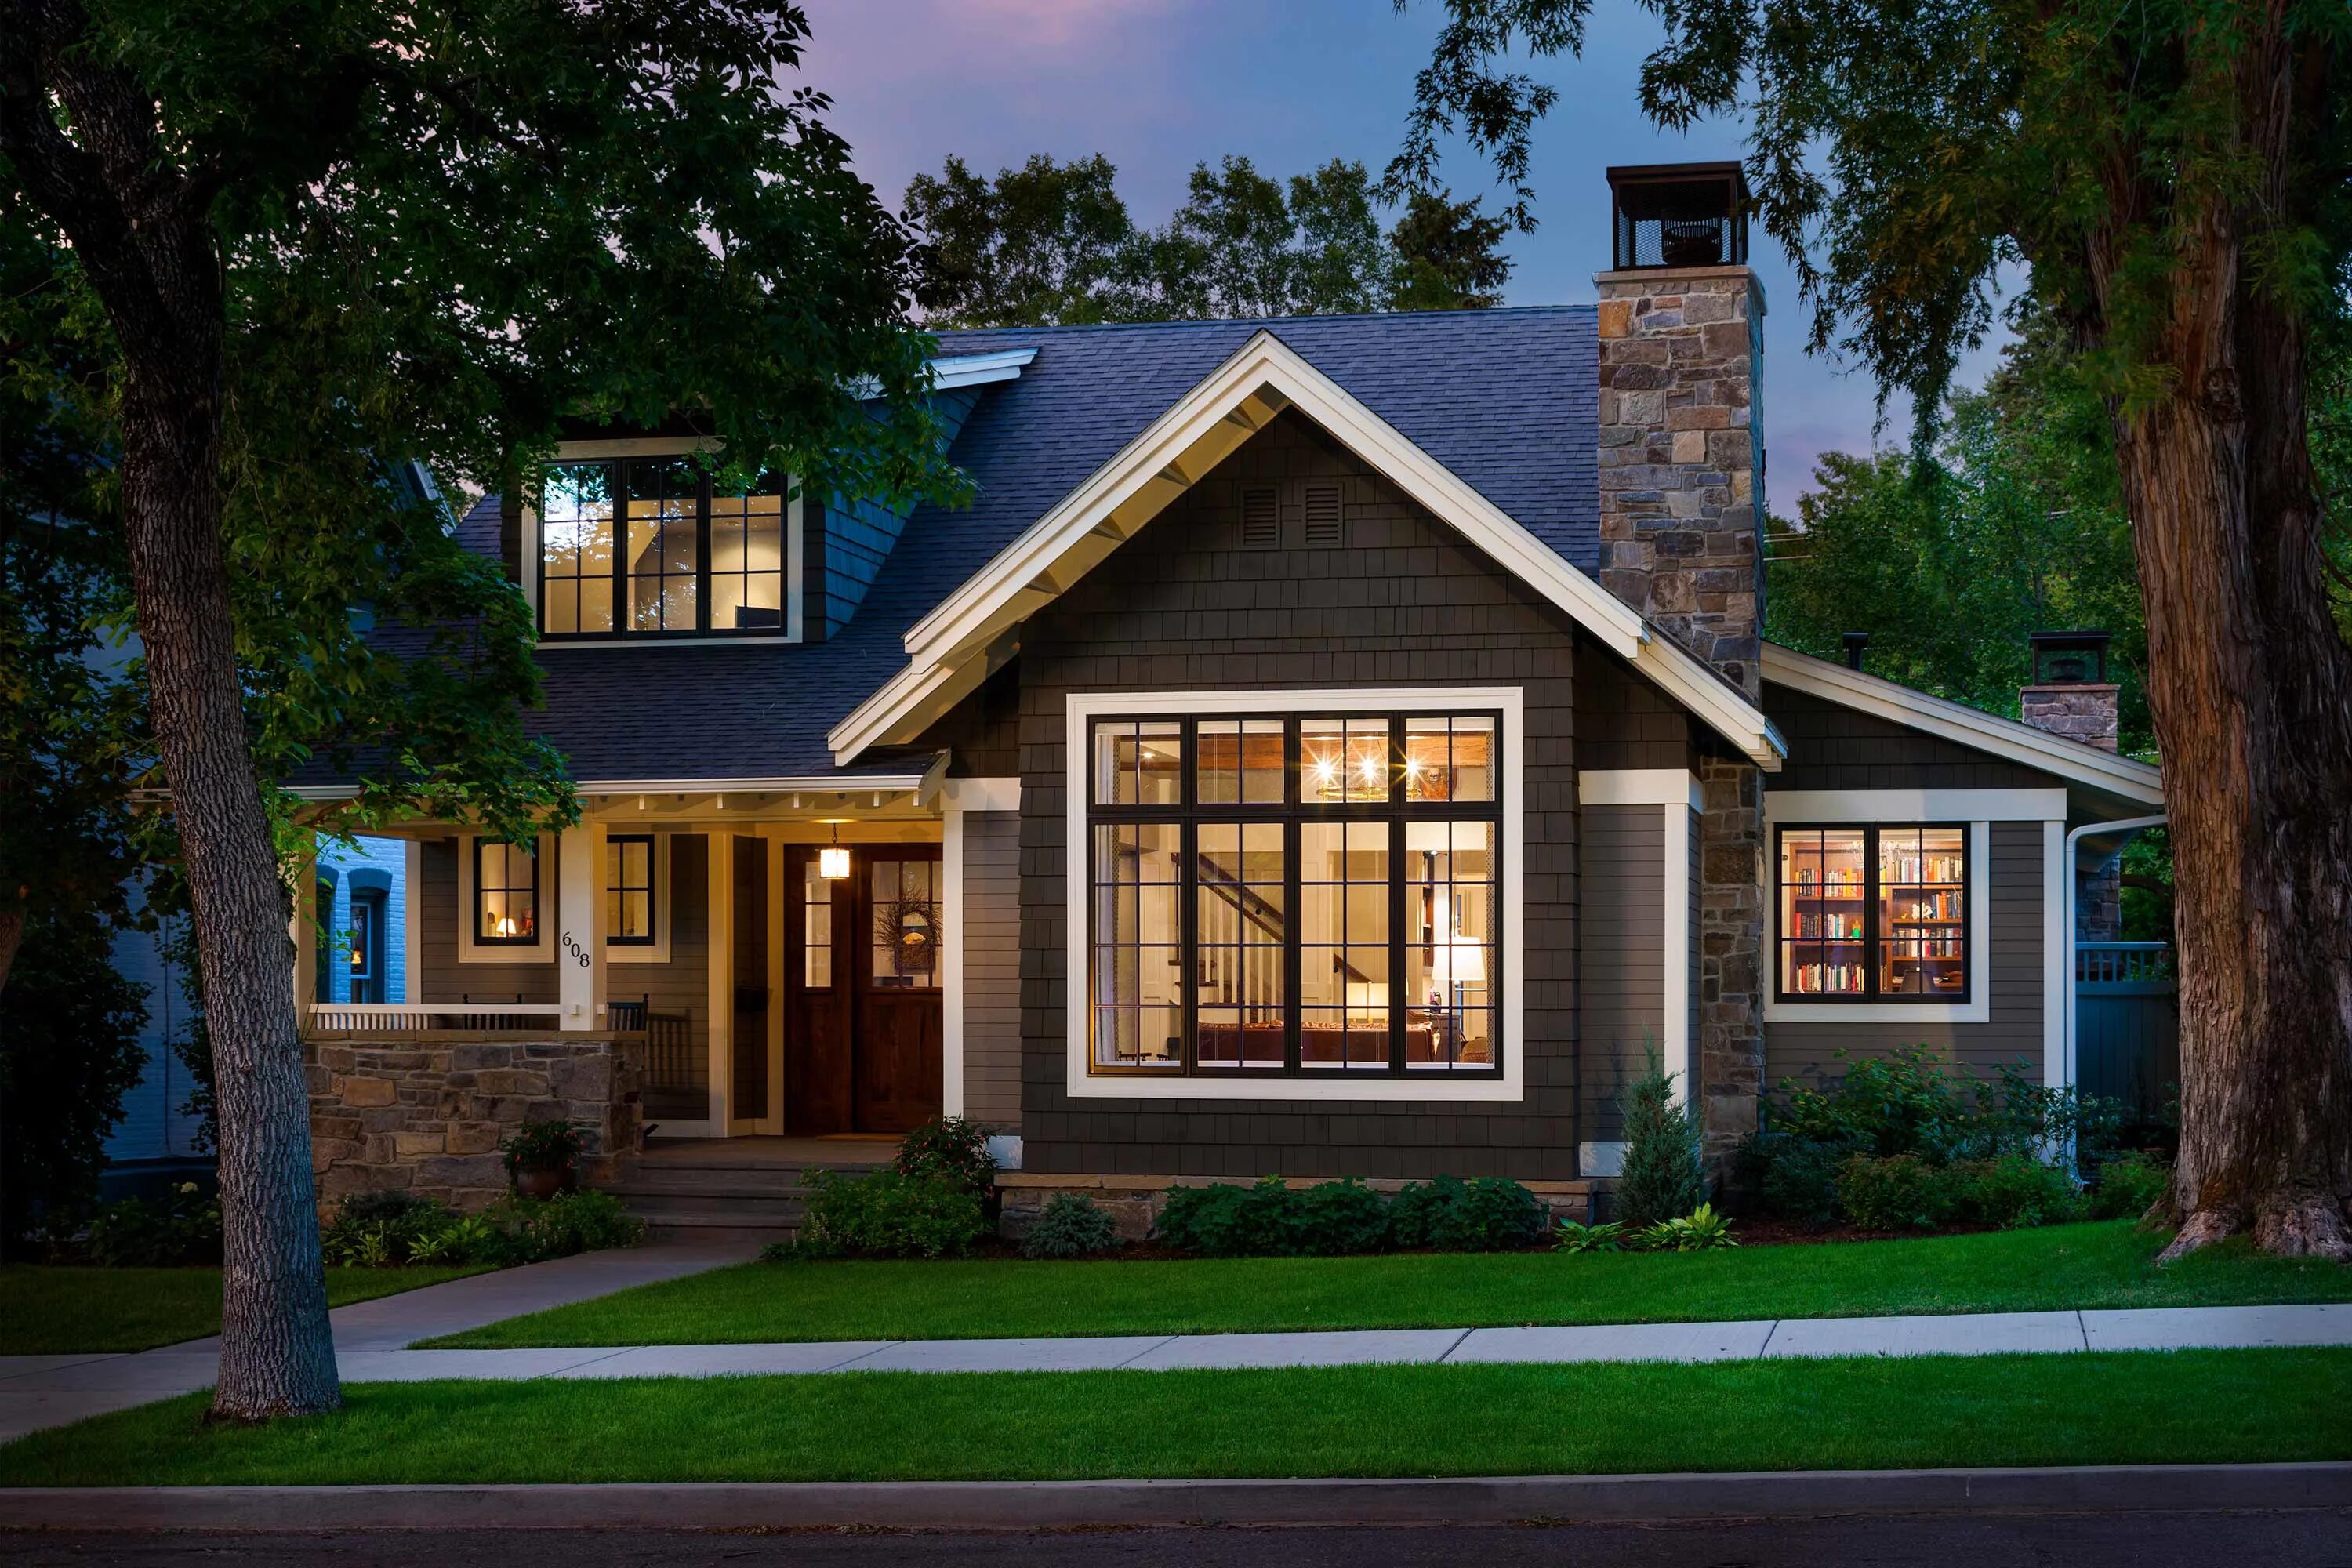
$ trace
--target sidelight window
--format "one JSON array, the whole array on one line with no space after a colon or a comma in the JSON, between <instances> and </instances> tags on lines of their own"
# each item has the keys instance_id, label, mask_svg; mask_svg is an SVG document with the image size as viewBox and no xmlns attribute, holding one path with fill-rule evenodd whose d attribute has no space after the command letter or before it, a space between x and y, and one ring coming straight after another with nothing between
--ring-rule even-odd
<instances>
[{"instance_id":1,"label":"sidelight window","mask_svg":"<svg viewBox=\"0 0 2352 1568\"><path fill-rule=\"evenodd\" d=\"M1265 1075L1344 1078L1499 1071L1499 715L1393 713L1094 720L1086 736L1089 1070L1214 1077Z\"/></svg>"}]
</instances>

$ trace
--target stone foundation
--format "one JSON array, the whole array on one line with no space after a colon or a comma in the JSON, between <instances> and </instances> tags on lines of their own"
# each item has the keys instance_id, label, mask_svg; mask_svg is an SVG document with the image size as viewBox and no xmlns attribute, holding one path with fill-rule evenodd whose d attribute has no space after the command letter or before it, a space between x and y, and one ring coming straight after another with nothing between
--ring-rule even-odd
<instances>
[{"instance_id":1,"label":"stone foundation","mask_svg":"<svg viewBox=\"0 0 2352 1568\"><path fill-rule=\"evenodd\" d=\"M1023 1237L1055 1195L1064 1194L1087 1197L1110 1215L1121 1241L1142 1241L1152 1235L1170 1192L1181 1187L1254 1184L1255 1178L1093 1175L1001 1172L996 1179L1001 1198L1000 1231L1009 1240ZM1594 1182L1524 1182L1543 1204L1551 1219L1590 1220ZM1371 1179L1364 1184L1377 1193L1391 1194L1409 1184L1400 1179ZM1294 1189L1311 1187L1328 1178L1286 1178L1286 1184Z\"/></svg>"},{"instance_id":2,"label":"stone foundation","mask_svg":"<svg viewBox=\"0 0 2352 1568\"><path fill-rule=\"evenodd\" d=\"M642 1137L643 1051L635 1037L601 1036L500 1038L419 1033L367 1038L320 1037L303 1044L310 1097L313 1163L322 1211L360 1192L400 1189L471 1212L508 1194L509 1182L497 1145L526 1121L567 1120L587 1131L581 1176L585 1182L608 1180L617 1155L638 1151Z\"/></svg>"}]
</instances>

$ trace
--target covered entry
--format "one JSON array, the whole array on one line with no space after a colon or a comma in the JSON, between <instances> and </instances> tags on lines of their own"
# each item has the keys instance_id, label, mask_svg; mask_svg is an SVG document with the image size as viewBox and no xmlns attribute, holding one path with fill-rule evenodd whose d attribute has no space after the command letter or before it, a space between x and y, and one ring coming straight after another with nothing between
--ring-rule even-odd
<instances>
[{"instance_id":1,"label":"covered entry","mask_svg":"<svg viewBox=\"0 0 2352 1568\"><path fill-rule=\"evenodd\" d=\"M795 1135L904 1132L940 1114L942 1107L942 864L939 846L859 844L842 847L787 845L783 1078L783 1131Z\"/></svg>"}]
</instances>

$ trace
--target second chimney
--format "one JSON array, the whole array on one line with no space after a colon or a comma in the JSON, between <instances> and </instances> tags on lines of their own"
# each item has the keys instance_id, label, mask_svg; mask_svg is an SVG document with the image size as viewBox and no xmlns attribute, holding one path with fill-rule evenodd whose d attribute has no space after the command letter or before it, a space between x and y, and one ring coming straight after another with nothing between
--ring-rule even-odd
<instances>
[{"instance_id":1,"label":"second chimney","mask_svg":"<svg viewBox=\"0 0 2352 1568\"><path fill-rule=\"evenodd\" d=\"M2020 689L2021 721L2032 727L2110 752L2118 751L2119 720L2119 686L2108 681L2105 660L2110 634L2098 631L2037 632L2031 635L2033 665L2032 683Z\"/></svg>"}]
</instances>

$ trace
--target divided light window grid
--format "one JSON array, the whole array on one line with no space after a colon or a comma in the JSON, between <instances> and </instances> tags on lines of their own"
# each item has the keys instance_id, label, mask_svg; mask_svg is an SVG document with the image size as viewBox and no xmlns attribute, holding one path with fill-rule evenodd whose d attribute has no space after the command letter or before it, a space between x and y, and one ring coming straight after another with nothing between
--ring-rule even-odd
<instances>
[{"instance_id":1,"label":"divided light window grid","mask_svg":"<svg viewBox=\"0 0 2352 1568\"><path fill-rule=\"evenodd\" d=\"M570 462L552 466L539 506L541 630L546 637L773 635L784 629L786 484L782 475L765 474L748 496L717 491L698 463L682 456Z\"/></svg>"},{"instance_id":2,"label":"divided light window grid","mask_svg":"<svg viewBox=\"0 0 2352 1568\"><path fill-rule=\"evenodd\" d=\"M614 836L607 838L607 942L609 945L651 946L655 944L654 839L651 835Z\"/></svg>"},{"instance_id":3,"label":"divided light window grid","mask_svg":"<svg viewBox=\"0 0 2352 1568\"><path fill-rule=\"evenodd\" d=\"M529 945L537 942L538 860L532 846L502 844L479 837L473 841L475 858L475 942L478 944Z\"/></svg>"},{"instance_id":4,"label":"divided light window grid","mask_svg":"<svg viewBox=\"0 0 2352 1568\"><path fill-rule=\"evenodd\" d=\"M1087 739L1090 1069L1097 1074L1348 1076L1499 1072L1499 714L1391 714L1097 719Z\"/></svg>"},{"instance_id":5,"label":"divided light window grid","mask_svg":"<svg viewBox=\"0 0 2352 1568\"><path fill-rule=\"evenodd\" d=\"M1778 830L1778 996L1784 1001L1969 1001L1969 826L1948 825L1788 826Z\"/></svg>"}]
</instances>

